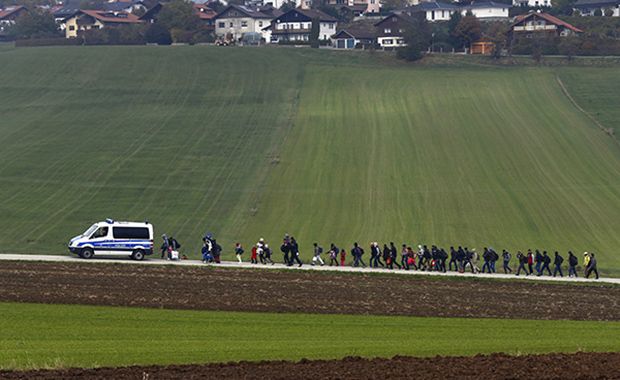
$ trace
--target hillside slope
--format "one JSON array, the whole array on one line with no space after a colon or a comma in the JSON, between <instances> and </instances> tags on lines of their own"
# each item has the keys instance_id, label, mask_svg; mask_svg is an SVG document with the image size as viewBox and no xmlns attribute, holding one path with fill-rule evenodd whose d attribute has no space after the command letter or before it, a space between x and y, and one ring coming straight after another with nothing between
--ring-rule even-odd
<instances>
[{"instance_id":1,"label":"hillside slope","mask_svg":"<svg viewBox=\"0 0 620 380\"><path fill-rule=\"evenodd\" d=\"M177 236L188 253L197 252L204 231L216 232L228 252L236 239L248 245L262 236L275 244L285 231L298 236L306 255L313 240L349 247L354 240L450 244L516 249L535 248L599 252L601 266L620 276L620 228L620 148L572 106L554 79L566 69L402 68L373 59L361 64L360 56L292 49L222 49L199 47L139 48L97 47L17 49L0 54L0 198L2 252L63 252L67 239L100 218L149 219L162 232ZM579 96L600 92L602 84L579 83ZM606 70L606 76L620 79L619 70ZM596 78L595 69L583 69Z\"/></svg>"}]
</instances>

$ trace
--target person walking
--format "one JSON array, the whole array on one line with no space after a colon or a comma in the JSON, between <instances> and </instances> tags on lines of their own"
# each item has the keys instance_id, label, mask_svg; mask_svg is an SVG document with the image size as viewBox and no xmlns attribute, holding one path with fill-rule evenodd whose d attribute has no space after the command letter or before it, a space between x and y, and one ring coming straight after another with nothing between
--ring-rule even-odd
<instances>
[{"instance_id":1,"label":"person walking","mask_svg":"<svg viewBox=\"0 0 620 380\"><path fill-rule=\"evenodd\" d=\"M410 268L408 262L408 256L409 252L407 249L406 244L402 244L401 255L401 263L402 269L409 270Z\"/></svg>"},{"instance_id":2,"label":"person walking","mask_svg":"<svg viewBox=\"0 0 620 380\"><path fill-rule=\"evenodd\" d=\"M464 249L465 256L464 261L463 267L465 271L466 268L468 264L469 265L471 269L472 274L476 274L476 268L473 261L474 259L475 253L475 249L471 251L466 247Z\"/></svg>"},{"instance_id":3,"label":"person walking","mask_svg":"<svg viewBox=\"0 0 620 380\"><path fill-rule=\"evenodd\" d=\"M165 233L162 236L163 242L161 246L161 259L167 258L169 254L170 248L169 240L168 239Z\"/></svg>"},{"instance_id":4,"label":"person walking","mask_svg":"<svg viewBox=\"0 0 620 380\"><path fill-rule=\"evenodd\" d=\"M302 266L302 262L299 258L299 247L297 242L294 237L290 237L290 259L289 266L291 266L296 262L300 268Z\"/></svg>"},{"instance_id":5,"label":"person walking","mask_svg":"<svg viewBox=\"0 0 620 380\"><path fill-rule=\"evenodd\" d=\"M447 272L446 263L448 256L447 252L442 248L440 248L439 251L439 270L444 273L446 273Z\"/></svg>"},{"instance_id":6,"label":"person walking","mask_svg":"<svg viewBox=\"0 0 620 380\"><path fill-rule=\"evenodd\" d=\"M499 256L492 247L489 248L490 254L490 267L491 273L496 273L496 263L499 259Z\"/></svg>"},{"instance_id":7,"label":"person walking","mask_svg":"<svg viewBox=\"0 0 620 380\"><path fill-rule=\"evenodd\" d=\"M578 264L578 258L571 252L573 251L568 251L569 256L568 260L569 264L569 268L568 273L569 277L578 277L577 273L576 268Z\"/></svg>"},{"instance_id":8,"label":"person walking","mask_svg":"<svg viewBox=\"0 0 620 380\"><path fill-rule=\"evenodd\" d=\"M561 266L564 260L562 256L560 256L558 251L555 251L553 277L557 277L556 276L559 272L560 277L563 277L562 269Z\"/></svg>"},{"instance_id":9,"label":"person walking","mask_svg":"<svg viewBox=\"0 0 620 380\"><path fill-rule=\"evenodd\" d=\"M336 247L334 243L331 243L330 246L329 256L330 258L330 262L329 266L336 265L334 266L339 266L338 261L338 255L340 251L338 247Z\"/></svg>"},{"instance_id":10,"label":"person walking","mask_svg":"<svg viewBox=\"0 0 620 380\"><path fill-rule=\"evenodd\" d=\"M244 252L243 248L239 242L238 241L235 245L235 249L234 249L236 257L237 257L238 263L242 263L242 255Z\"/></svg>"},{"instance_id":11,"label":"person walking","mask_svg":"<svg viewBox=\"0 0 620 380\"><path fill-rule=\"evenodd\" d=\"M257 253L258 249L256 245L254 246L252 246L251 253L251 264L257 264Z\"/></svg>"},{"instance_id":12,"label":"person walking","mask_svg":"<svg viewBox=\"0 0 620 380\"><path fill-rule=\"evenodd\" d=\"M487 273L491 273L491 269L490 265L491 255L490 251L485 247L484 246L484 250L483 257L484 263L482 269L482 273L485 273L485 269L489 272Z\"/></svg>"},{"instance_id":13,"label":"person walking","mask_svg":"<svg viewBox=\"0 0 620 380\"><path fill-rule=\"evenodd\" d=\"M541 268L543 261L543 256L538 249L536 249L534 259L535 265L535 269L537 273L537 274L539 277L542 273Z\"/></svg>"},{"instance_id":14,"label":"person walking","mask_svg":"<svg viewBox=\"0 0 620 380\"><path fill-rule=\"evenodd\" d=\"M208 246L206 241L203 241L203 247L201 248L202 260L203 263L209 263L213 261L213 256L212 256L210 251L211 251L210 247Z\"/></svg>"},{"instance_id":15,"label":"person walking","mask_svg":"<svg viewBox=\"0 0 620 380\"><path fill-rule=\"evenodd\" d=\"M270 263L272 266L274 263L272 259L271 260L272 253L271 249L270 249L268 244L265 243L264 246L263 250L264 252L265 264Z\"/></svg>"},{"instance_id":16,"label":"person walking","mask_svg":"<svg viewBox=\"0 0 620 380\"><path fill-rule=\"evenodd\" d=\"M525 266L528 262L528 257L524 255L521 251L518 251L517 255L517 259L519 264L516 274L518 277L522 269L525 273L528 277L530 273L528 271Z\"/></svg>"},{"instance_id":17,"label":"person walking","mask_svg":"<svg viewBox=\"0 0 620 380\"><path fill-rule=\"evenodd\" d=\"M353 265L353 267L359 267L360 265L365 268L367 266L366 265L363 261L362 256L364 251L363 250L358 244L356 241L351 251L354 260Z\"/></svg>"},{"instance_id":18,"label":"person walking","mask_svg":"<svg viewBox=\"0 0 620 380\"><path fill-rule=\"evenodd\" d=\"M527 257L527 262L530 276L532 273L533 275L533 268L534 258L533 254L531 250L528 250Z\"/></svg>"},{"instance_id":19,"label":"person walking","mask_svg":"<svg viewBox=\"0 0 620 380\"><path fill-rule=\"evenodd\" d=\"M502 254L503 262L503 269L505 273L505 274L512 273L512 270L509 265L511 260L511 255L508 251L504 249Z\"/></svg>"},{"instance_id":20,"label":"person walking","mask_svg":"<svg viewBox=\"0 0 620 380\"><path fill-rule=\"evenodd\" d=\"M542 262L543 264L539 273L538 276L541 276L546 269L550 277L552 274L549 266L551 262L551 258L548 256L547 251L544 251L542 257Z\"/></svg>"},{"instance_id":21,"label":"person walking","mask_svg":"<svg viewBox=\"0 0 620 380\"><path fill-rule=\"evenodd\" d=\"M260 238L256 246L257 250L257 253L259 260L263 265L267 263L266 262L264 254L264 239L262 238Z\"/></svg>"},{"instance_id":22,"label":"person walking","mask_svg":"<svg viewBox=\"0 0 620 380\"><path fill-rule=\"evenodd\" d=\"M418 270L418 266L416 266L416 260L415 262L416 256L414 250L413 251L412 247L407 247L407 269L413 267L413 269Z\"/></svg>"},{"instance_id":23,"label":"person walking","mask_svg":"<svg viewBox=\"0 0 620 380\"><path fill-rule=\"evenodd\" d=\"M393 269L393 263L392 263L390 250L386 243L384 244L382 252L384 263L385 261L385 267L388 269Z\"/></svg>"},{"instance_id":24,"label":"person walking","mask_svg":"<svg viewBox=\"0 0 620 380\"><path fill-rule=\"evenodd\" d=\"M376 243L372 242L370 244L370 254L369 267L372 268L378 266L376 262L377 255L378 253L376 249L375 251L375 244Z\"/></svg>"},{"instance_id":25,"label":"person walking","mask_svg":"<svg viewBox=\"0 0 620 380\"><path fill-rule=\"evenodd\" d=\"M390 250L391 262L399 268L397 269L401 269L401 267L397 260L398 256L397 248L396 248L394 243L392 242L390 242Z\"/></svg>"},{"instance_id":26,"label":"person walking","mask_svg":"<svg viewBox=\"0 0 620 380\"><path fill-rule=\"evenodd\" d=\"M382 260L382 252L378 242L374 242L374 246L376 251L376 254L375 267L381 266L383 269L385 266L385 265Z\"/></svg>"},{"instance_id":27,"label":"person walking","mask_svg":"<svg viewBox=\"0 0 620 380\"><path fill-rule=\"evenodd\" d=\"M587 274L587 269L589 265L590 257L589 253L588 252L584 252L583 264L584 276L584 278Z\"/></svg>"},{"instance_id":28,"label":"person walking","mask_svg":"<svg viewBox=\"0 0 620 380\"><path fill-rule=\"evenodd\" d=\"M450 248L450 260L448 264L448 268L451 272L453 270L452 268L454 264L454 271L458 270L458 264L457 257L458 253L452 245Z\"/></svg>"},{"instance_id":29,"label":"person walking","mask_svg":"<svg viewBox=\"0 0 620 380\"><path fill-rule=\"evenodd\" d=\"M345 249L342 249L340 252L340 266L343 267L346 265L346 253Z\"/></svg>"},{"instance_id":30,"label":"person walking","mask_svg":"<svg viewBox=\"0 0 620 380\"><path fill-rule=\"evenodd\" d=\"M464 272L464 268L465 256L466 258L465 252L461 246L459 246L457 252L457 258L458 270L461 274L462 273Z\"/></svg>"},{"instance_id":31,"label":"person walking","mask_svg":"<svg viewBox=\"0 0 620 380\"><path fill-rule=\"evenodd\" d=\"M590 253L590 257L587 268L586 269L586 278L589 278L589 275L593 272L595 273L596 277L596 279L599 279L599 274L597 270L597 261L594 253Z\"/></svg>"},{"instance_id":32,"label":"person walking","mask_svg":"<svg viewBox=\"0 0 620 380\"><path fill-rule=\"evenodd\" d=\"M287 238L288 236L289 235L285 235L285 239L283 239L283 242L280 248L280 249L283 254L283 263L284 265L288 265L290 261L289 255L291 250L290 239L291 238Z\"/></svg>"},{"instance_id":33,"label":"person walking","mask_svg":"<svg viewBox=\"0 0 620 380\"><path fill-rule=\"evenodd\" d=\"M216 239L212 238L211 240L212 246L212 252L215 263L217 264L221 263L221 257L222 247L217 243Z\"/></svg>"},{"instance_id":34,"label":"person walking","mask_svg":"<svg viewBox=\"0 0 620 380\"><path fill-rule=\"evenodd\" d=\"M313 253L314 255L312 259L311 265L314 266L317 261L322 267L324 265L324 261L321 257L322 252L323 254L323 247L319 246L317 242L313 243Z\"/></svg>"}]
</instances>

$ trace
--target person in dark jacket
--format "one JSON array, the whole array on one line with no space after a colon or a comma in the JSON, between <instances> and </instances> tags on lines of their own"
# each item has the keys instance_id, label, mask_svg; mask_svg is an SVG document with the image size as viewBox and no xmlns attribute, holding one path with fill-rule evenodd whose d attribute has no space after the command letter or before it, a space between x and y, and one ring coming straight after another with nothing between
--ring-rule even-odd
<instances>
[{"instance_id":1,"label":"person in dark jacket","mask_svg":"<svg viewBox=\"0 0 620 380\"><path fill-rule=\"evenodd\" d=\"M512 270L509 265L511 260L511 255L508 251L504 249L502 254L503 262L503 269L505 273L505 274L512 273Z\"/></svg>"},{"instance_id":2,"label":"person in dark jacket","mask_svg":"<svg viewBox=\"0 0 620 380\"><path fill-rule=\"evenodd\" d=\"M595 273L596 277L596 279L599 279L599 274L597 270L597 261L594 253L590 253L590 260L586 269L586 278L589 278L589 275L593 272Z\"/></svg>"},{"instance_id":3,"label":"person in dark jacket","mask_svg":"<svg viewBox=\"0 0 620 380\"><path fill-rule=\"evenodd\" d=\"M454 271L458 270L458 264L457 257L458 253L452 245L450 248L450 260L448 264L448 268L450 271L454 270ZM454 269L452 269L452 268L454 264Z\"/></svg>"},{"instance_id":4,"label":"person in dark jacket","mask_svg":"<svg viewBox=\"0 0 620 380\"><path fill-rule=\"evenodd\" d=\"M362 248L360 247L359 246L357 242L355 242L353 247L351 250L351 256L352 254L354 260L353 265L353 267L357 267L361 265L361 266L365 268L366 266L362 259L363 252L364 252Z\"/></svg>"},{"instance_id":5,"label":"person in dark jacket","mask_svg":"<svg viewBox=\"0 0 620 380\"><path fill-rule=\"evenodd\" d=\"M390 242L390 250L391 260L393 264L397 266L398 269L401 269L401 265L398 262L398 257L397 248L396 248L394 243L392 242Z\"/></svg>"},{"instance_id":6,"label":"person in dark jacket","mask_svg":"<svg viewBox=\"0 0 620 380\"><path fill-rule=\"evenodd\" d=\"M541 267L543 262L543 256L537 248L534 258L535 265L535 269L536 271L538 276L540 276L542 273Z\"/></svg>"},{"instance_id":7,"label":"person in dark jacket","mask_svg":"<svg viewBox=\"0 0 620 380\"><path fill-rule=\"evenodd\" d=\"M213 238L211 241L212 243L212 252L214 259L215 263L219 264L221 261L221 257L222 247L217 243L216 239Z\"/></svg>"},{"instance_id":8,"label":"person in dark jacket","mask_svg":"<svg viewBox=\"0 0 620 380\"><path fill-rule=\"evenodd\" d=\"M528 257L524 255L521 251L518 251L517 255L517 259L519 264L516 274L518 277L522 269L525 273L527 277L530 274L526 268L526 264L528 263Z\"/></svg>"},{"instance_id":9,"label":"person in dark jacket","mask_svg":"<svg viewBox=\"0 0 620 380\"><path fill-rule=\"evenodd\" d=\"M448 258L448 255L446 251L442 248L439 251L440 258L439 265L439 270L443 272L444 273L446 273L447 269L446 266L446 262Z\"/></svg>"},{"instance_id":10,"label":"person in dark jacket","mask_svg":"<svg viewBox=\"0 0 620 380\"><path fill-rule=\"evenodd\" d=\"M284 238L280 249L283 254L283 264L288 265L290 261L289 255L291 250L290 242L290 238L288 239Z\"/></svg>"},{"instance_id":11,"label":"person in dark jacket","mask_svg":"<svg viewBox=\"0 0 620 380\"><path fill-rule=\"evenodd\" d=\"M340 249L333 243L331 243L329 252L330 262L329 266L336 265L334 266L339 266L338 261L338 254L340 253Z\"/></svg>"},{"instance_id":12,"label":"person in dark jacket","mask_svg":"<svg viewBox=\"0 0 620 380\"><path fill-rule=\"evenodd\" d=\"M391 260L391 255L389 247L388 248L387 244L384 244L382 252L383 261L385 262L385 265L387 269L393 269L393 264Z\"/></svg>"},{"instance_id":13,"label":"person in dark jacket","mask_svg":"<svg viewBox=\"0 0 620 380\"><path fill-rule=\"evenodd\" d=\"M576 270L576 268L578 264L578 259L571 251L568 252L569 256L568 260L569 264L569 268L568 273L569 277L578 277Z\"/></svg>"},{"instance_id":14,"label":"person in dark jacket","mask_svg":"<svg viewBox=\"0 0 620 380\"><path fill-rule=\"evenodd\" d=\"M491 252L486 248L488 247L484 247L483 258L484 262L481 273L485 273L485 269L486 270L489 272L487 273L491 273L490 260L491 262Z\"/></svg>"},{"instance_id":15,"label":"person in dark jacket","mask_svg":"<svg viewBox=\"0 0 620 380\"><path fill-rule=\"evenodd\" d=\"M291 266L296 262L300 268L302 266L302 262L299 258L299 247L297 242L294 237L290 237L290 260L288 265Z\"/></svg>"},{"instance_id":16,"label":"person in dark jacket","mask_svg":"<svg viewBox=\"0 0 620 380\"><path fill-rule=\"evenodd\" d=\"M499 259L499 256L491 246L489 249L489 250L491 254L490 257L490 268L492 273L496 273L496 263Z\"/></svg>"},{"instance_id":17,"label":"person in dark jacket","mask_svg":"<svg viewBox=\"0 0 620 380\"><path fill-rule=\"evenodd\" d=\"M164 233L162 236L163 242L161 246L161 259L167 258L169 253L170 248L169 241L166 235Z\"/></svg>"},{"instance_id":18,"label":"person in dark jacket","mask_svg":"<svg viewBox=\"0 0 620 380\"><path fill-rule=\"evenodd\" d=\"M407 250L406 244L402 244L401 255L401 264L403 269L408 270L410 269L408 263L408 257L409 253Z\"/></svg>"},{"instance_id":19,"label":"person in dark jacket","mask_svg":"<svg viewBox=\"0 0 620 380\"><path fill-rule=\"evenodd\" d=\"M471 269L471 271L474 275L476 272L476 267L473 262L474 253L471 251L466 247L465 246L464 251L465 255L463 267L464 271L468 264L469 265Z\"/></svg>"},{"instance_id":20,"label":"person in dark jacket","mask_svg":"<svg viewBox=\"0 0 620 380\"><path fill-rule=\"evenodd\" d=\"M549 266L551 262L551 258L548 256L547 251L544 251L542 257L542 262L543 264L539 273L538 276L542 275L546 269L550 277L552 274Z\"/></svg>"},{"instance_id":21,"label":"person in dark jacket","mask_svg":"<svg viewBox=\"0 0 620 380\"><path fill-rule=\"evenodd\" d=\"M458 268L459 272L464 272L464 266L465 256L466 256L464 251L462 247L460 246L459 245L457 252L457 260Z\"/></svg>"},{"instance_id":22,"label":"person in dark jacket","mask_svg":"<svg viewBox=\"0 0 620 380\"><path fill-rule=\"evenodd\" d=\"M559 272L560 277L563 277L562 269L561 266L564 260L562 256L561 257L557 251L555 253L554 262L554 266L553 277L556 277L556 273L557 275Z\"/></svg>"}]
</instances>

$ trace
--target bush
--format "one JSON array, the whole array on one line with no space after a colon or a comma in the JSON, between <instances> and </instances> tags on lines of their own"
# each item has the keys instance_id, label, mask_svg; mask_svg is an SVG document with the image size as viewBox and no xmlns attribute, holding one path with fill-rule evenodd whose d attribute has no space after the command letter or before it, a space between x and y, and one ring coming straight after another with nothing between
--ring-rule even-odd
<instances>
[{"instance_id":1,"label":"bush","mask_svg":"<svg viewBox=\"0 0 620 380\"><path fill-rule=\"evenodd\" d=\"M170 45L172 42L172 38L170 33L163 25L156 23L152 23L154 24L150 24L145 33L145 38L147 43L151 43L161 45Z\"/></svg>"},{"instance_id":2,"label":"bush","mask_svg":"<svg viewBox=\"0 0 620 380\"><path fill-rule=\"evenodd\" d=\"M204 30L200 30L192 36L192 43L196 44L197 43L211 43L215 42L215 36L213 32L212 31Z\"/></svg>"},{"instance_id":3,"label":"bush","mask_svg":"<svg viewBox=\"0 0 620 380\"><path fill-rule=\"evenodd\" d=\"M191 43L192 41L193 36L194 32L192 31L182 29L174 28L170 30L170 34L173 42L176 43Z\"/></svg>"},{"instance_id":4,"label":"bush","mask_svg":"<svg viewBox=\"0 0 620 380\"><path fill-rule=\"evenodd\" d=\"M75 38L67 38L62 37L58 38L43 38L19 39L15 41L15 47L24 47L47 46L67 46L82 45L83 41L81 37Z\"/></svg>"}]
</instances>

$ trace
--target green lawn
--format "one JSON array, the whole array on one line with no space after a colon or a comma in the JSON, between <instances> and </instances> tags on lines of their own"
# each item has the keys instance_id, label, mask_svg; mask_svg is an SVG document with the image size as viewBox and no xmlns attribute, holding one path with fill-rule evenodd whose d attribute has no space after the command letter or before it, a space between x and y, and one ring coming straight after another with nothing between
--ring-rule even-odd
<instances>
[{"instance_id":1,"label":"green lawn","mask_svg":"<svg viewBox=\"0 0 620 380\"><path fill-rule=\"evenodd\" d=\"M276 244L285 231L298 236L304 256L314 240L349 247L353 241L387 241L517 249L536 248L597 252L603 275L620 275L620 147L570 104L555 81L558 74L579 102L610 127L618 127L618 122L620 69L574 68L439 68L400 66L382 56L296 49L231 49L177 46L173 47L79 47L15 49L0 53L0 219L0 245L5 252L63 253L67 239L106 217L152 221L157 231L175 235L184 245L185 254L196 255L204 231L216 233L230 258L234 240L249 245L261 236Z\"/></svg>"},{"instance_id":2,"label":"green lawn","mask_svg":"<svg viewBox=\"0 0 620 380\"><path fill-rule=\"evenodd\" d=\"M473 355L479 353L505 352L511 354L588 351L620 351L620 322L535 321L517 320L395 317L295 314L243 313L54 305L0 303L0 313L3 317L3 326L0 330L0 368L82 367L145 364L196 363L264 359L339 358L350 355L390 357L396 354L422 356L445 355Z\"/></svg>"}]
</instances>

